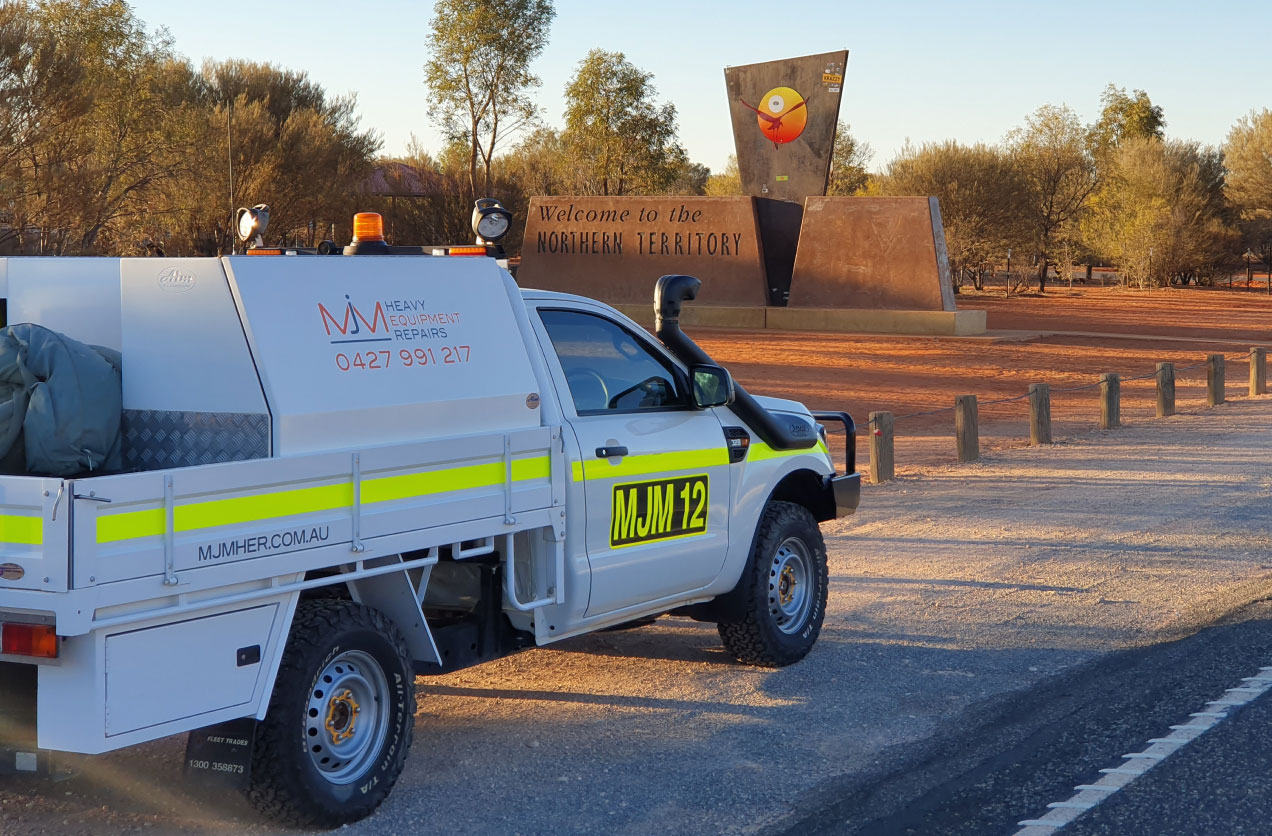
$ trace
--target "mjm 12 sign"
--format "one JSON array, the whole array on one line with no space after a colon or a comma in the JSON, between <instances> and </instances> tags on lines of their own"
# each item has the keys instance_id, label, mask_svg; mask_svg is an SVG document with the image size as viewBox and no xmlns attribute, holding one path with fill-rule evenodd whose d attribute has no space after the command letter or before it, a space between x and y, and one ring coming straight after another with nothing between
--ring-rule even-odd
<instances>
[{"instance_id":1,"label":"mjm 12 sign","mask_svg":"<svg viewBox=\"0 0 1272 836\"><path fill-rule=\"evenodd\" d=\"M709 507L709 477L705 474L622 484L613 486L610 544L613 548L702 534L706 532Z\"/></svg>"}]
</instances>

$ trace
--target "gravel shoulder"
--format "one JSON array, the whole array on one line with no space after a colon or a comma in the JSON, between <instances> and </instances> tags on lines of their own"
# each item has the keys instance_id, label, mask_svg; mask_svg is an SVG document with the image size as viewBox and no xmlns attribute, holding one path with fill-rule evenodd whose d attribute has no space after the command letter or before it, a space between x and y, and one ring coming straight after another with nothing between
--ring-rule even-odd
<instances>
[{"instance_id":1,"label":"gravel shoulder","mask_svg":"<svg viewBox=\"0 0 1272 836\"><path fill-rule=\"evenodd\" d=\"M824 526L831 558L831 598L821 642L806 661L778 672L740 667L726 657L711 626L669 618L645 629L588 636L443 677L421 680L415 748L399 785L381 812L348 830L349 834L777 833L822 803L824 790L898 760L943 732L973 722L989 703L1113 651L1179 638L1272 591L1272 524L1266 515L1272 483L1272 399L1257 398L1109 432L1092 431L1046 449L1022 448L993 453L975 465L944 468L867 490L858 516ZM179 780L183 739L171 739L84 763L82 777L65 784L0 784L0 834L195 833L277 833L235 802L198 795Z\"/></svg>"}]
</instances>

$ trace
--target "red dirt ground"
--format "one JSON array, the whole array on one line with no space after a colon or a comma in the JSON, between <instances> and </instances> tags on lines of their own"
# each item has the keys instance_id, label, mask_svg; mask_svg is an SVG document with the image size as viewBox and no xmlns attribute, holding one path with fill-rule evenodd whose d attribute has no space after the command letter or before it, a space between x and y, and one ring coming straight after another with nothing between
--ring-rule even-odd
<instances>
[{"instance_id":1,"label":"red dirt ground","mask_svg":"<svg viewBox=\"0 0 1272 836\"><path fill-rule=\"evenodd\" d=\"M1272 295L1240 289L1178 288L1147 291L1063 287L1043 295L1005 297L994 293L960 295L959 307L986 309L990 331L1016 332L1008 339L904 337L692 328L691 335L753 392L800 400L813 409L841 409L850 412L863 428L871 411L891 411L896 417L896 462L898 474L954 461L953 414L950 409L929 415L908 415L952 406L956 394L978 395L982 451L1028 443L1028 405L1025 399L997 405L985 402L1024 395L1032 382L1052 385L1053 435L1057 440L1096 428L1099 416L1098 386L1069 392L1061 388L1096 384L1104 371L1122 375L1122 423L1154 420L1155 382L1128 378L1153 374L1157 361L1177 364L1177 409L1189 412L1205 408L1205 368L1183 369L1203 362L1208 353L1226 353L1227 398L1246 397L1249 346L1272 345ZM859 466L864 472L868 458L865 430L860 429Z\"/></svg>"}]
</instances>

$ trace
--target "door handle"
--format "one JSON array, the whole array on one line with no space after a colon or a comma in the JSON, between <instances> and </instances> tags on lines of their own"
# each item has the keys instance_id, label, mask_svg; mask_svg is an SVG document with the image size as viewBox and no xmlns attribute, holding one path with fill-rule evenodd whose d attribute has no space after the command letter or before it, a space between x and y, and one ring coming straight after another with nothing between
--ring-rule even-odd
<instances>
[{"instance_id":1,"label":"door handle","mask_svg":"<svg viewBox=\"0 0 1272 836\"><path fill-rule=\"evenodd\" d=\"M627 446L613 446L611 447L597 447L595 453L598 458L626 457L629 453Z\"/></svg>"}]
</instances>

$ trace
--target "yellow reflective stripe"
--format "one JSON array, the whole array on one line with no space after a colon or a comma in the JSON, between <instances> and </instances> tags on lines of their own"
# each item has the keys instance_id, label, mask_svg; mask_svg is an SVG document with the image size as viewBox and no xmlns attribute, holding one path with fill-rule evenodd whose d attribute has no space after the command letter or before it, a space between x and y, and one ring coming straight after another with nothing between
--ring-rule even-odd
<instances>
[{"instance_id":1,"label":"yellow reflective stripe","mask_svg":"<svg viewBox=\"0 0 1272 836\"><path fill-rule=\"evenodd\" d=\"M43 518L38 516L0 515L0 542L29 545L43 545Z\"/></svg>"},{"instance_id":2,"label":"yellow reflective stripe","mask_svg":"<svg viewBox=\"0 0 1272 836\"><path fill-rule=\"evenodd\" d=\"M351 483L340 484L298 489L179 505L174 508L174 528L176 532L257 521L285 516L291 516L352 507L353 491Z\"/></svg>"},{"instance_id":3,"label":"yellow reflective stripe","mask_svg":"<svg viewBox=\"0 0 1272 836\"><path fill-rule=\"evenodd\" d=\"M384 502L434 494L504 484L504 462L496 462L457 468L373 479L364 481L362 488L362 502L367 503ZM514 459L512 463L512 478L514 482L550 478L550 458L545 456L527 459Z\"/></svg>"},{"instance_id":4,"label":"yellow reflective stripe","mask_svg":"<svg viewBox=\"0 0 1272 836\"><path fill-rule=\"evenodd\" d=\"M706 449L626 456L616 465L612 465L606 460L600 459L593 461L574 463L574 480L579 481L585 477L589 479L599 479L669 473L677 471L725 465L730 464L727 449L720 447Z\"/></svg>"},{"instance_id":5,"label":"yellow reflective stripe","mask_svg":"<svg viewBox=\"0 0 1272 836\"><path fill-rule=\"evenodd\" d=\"M353 507L353 491L350 482L332 485L295 489L179 505L174 510L174 530L180 532ZM419 473L363 480L361 499L364 504L401 500L440 493L504 484L504 462L495 462ZM97 543L106 543L164 534L165 529L164 512L162 508L100 515L97 519ZM513 482L551 478L551 459L547 456L512 460Z\"/></svg>"},{"instance_id":6,"label":"yellow reflective stripe","mask_svg":"<svg viewBox=\"0 0 1272 836\"><path fill-rule=\"evenodd\" d=\"M577 482L586 478L597 479L657 474L729 464L728 451L722 447L688 451L638 455L624 457L618 465L612 465L606 460L600 459L585 462L575 461L572 466L573 480ZM815 448L787 450L777 450L762 442L755 442L750 447L748 459L755 461L813 453L818 450L829 458L829 452L824 442L819 439Z\"/></svg>"},{"instance_id":7,"label":"yellow reflective stripe","mask_svg":"<svg viewBox=\"0 0 1272 836\"><path fill-rule=\"evenodd\" d=\"M700 537L708 532L704 529L682 534L664 536L648 540L639 540L631 542L610 545L610 549L619 549L637 546L656 544L676 540L680 540L695 537Z\"/></svg>"},{"instance_id":8,"label":"yellow reflective stripe","mask_svg":"<svg viewBox=\"0 0 1272 836\"><path fill-rule=\"evenodd\" d=\"M107 514L99 514L96 521L97 539L98 544L150 536L162 535L165 530L165 514L162 508Z\"/></svg>"},{"instance_id":9,"label":"yellow reflective stripe","mask_svg":"<svg viewBox=\"0 0 1272 836\"><path fill-rule=\"evenodd\" d=\"M816 446L812 448L781 450L775 449L763 442L755 442L751 444L747 458L751 461L761 461L770 459L787 457L805 454L813 454L815 450L828 457L830 455L825 442L819 439Z\"/></svg>"}]
</instances>

